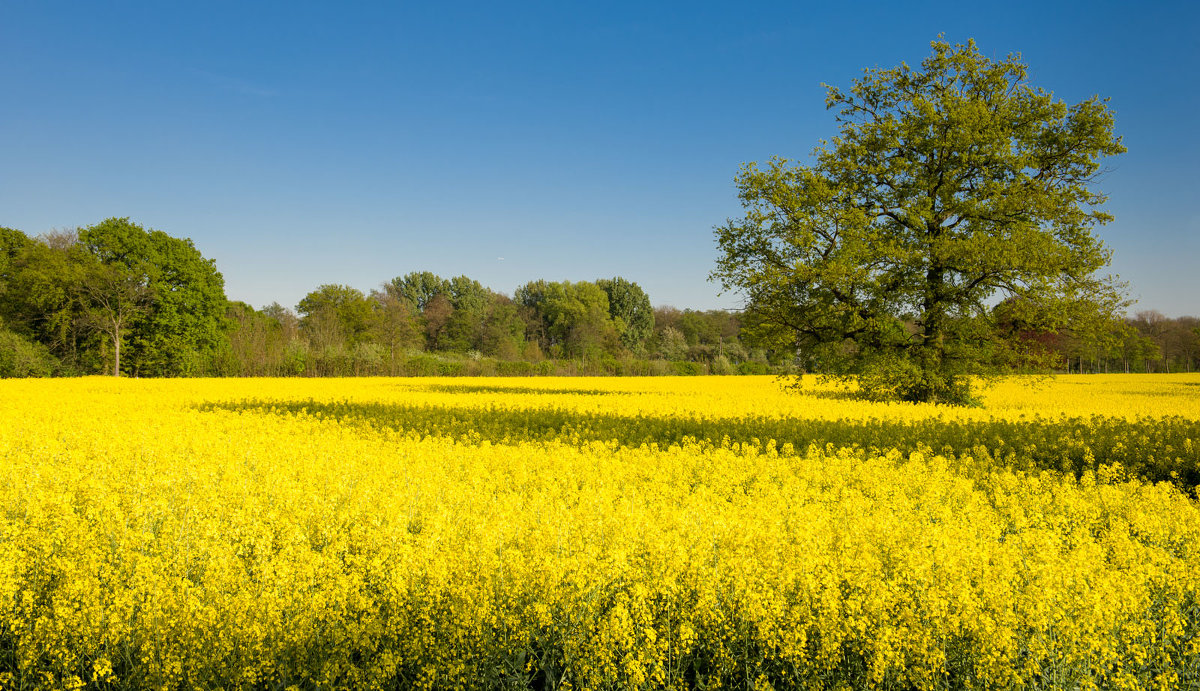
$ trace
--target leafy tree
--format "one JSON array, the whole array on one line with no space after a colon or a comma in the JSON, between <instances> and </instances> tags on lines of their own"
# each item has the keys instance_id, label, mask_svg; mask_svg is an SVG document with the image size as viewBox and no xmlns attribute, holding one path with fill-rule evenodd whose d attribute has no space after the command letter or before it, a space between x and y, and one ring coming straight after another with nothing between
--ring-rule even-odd
<instances>
[{"instance_id":1,"label":"leafy tree","mask_svg":"<svg viewBox=\"0 0 1200 691\"><path fill-rule=\"evenodd\" d=\"M373 305L360 290L349 286L325 283L306 295L297 305L297 310L302 316L300 324L315 347L322 348L352 347L366 339L372 323Z\"/></svg>"},{"instance_id":2,"label":"leafy tree","mask_svg":"<svg viewBox=\"0 0 1200 691\"><path fill-rule=\"evenodd\" d=\"M135 280L146 289L146 305L127 324L134 371L150 375L174 375L195 373L203 357L222 342L226 332L224 282L213 261L202 256L190 239L173 237L161 231L148 230L126 218L111 218L79 231L79 243L103 265L113 267L123 276L122 281L99 280L115 289L126 290L125 281Z\"/></svg>"},{"instance_id":3,"label":"leafy tree","mask_svg":"<svg viewBox=\"0 0 1200 691\"><path fill-rule=\"evenodd\" d=\"M18 230L0 226L0 295L5 294L8 283L11 277L14 261L32 241L25 234Z\"/></svg>"},{"instance_id":4,"label":"leafy tree","mask_svg":"<svg viewBox=\"0 0 1200 691\"><path fill-rule=\"evenodd\" d=\"M273 302L263 307L261 312L269 318L276 322L284 335L286 340L290 340L294 339L298 336L300 323L299 317L291 310L281 305L277 302Z\"/></svg>"},{"instance_id":5,"label":"leafy tree","mask_svg":"<svg viewBox=\"0 0 1200 691\"><path fill-rule=\"evenodd\" d=\"M529 314L531 335L539 340L540 349L556 356L591 358L616 348L618 332L610 316L607 295L595 282L550 282L539 280L525 284L516 291L514 298Z\"/></svg>"},{"instance_id":6,"label":"leafy tree","mask_svg":"<svg viewBox=\"0 0 1200 691\"><path fill-rule=\"evenodd\" d=\"M425 304L422 314L425 328L427 349L432 350L438 350L443 348L446 334L454 309L446 293L437 293Z\"/></svg>"},{"instance_id":7,"label":"leafy tree","mask_svg":"<svg viewBox=\"0 0 1200 691\"><path fill-rule=\"evenodd\" d=\"M221 343L227 328L225 317L227 301L224 291L224 281L213 260L203 257L190 239L173 237L161 231L149 231L155 270L150 275L150 285L154 298L151 313L147 321L148 334L146 339L152 356L146 363L147 373L161 375L195 374L203 357Z\"/></svg>"},{"instance_id":8,"label":"leafy tree","mask_svg":"<svg viewBox=\"0 0 1200 691\"><path fill-rule=\"evenodd\" d=\"M657 346L661 355L665 329L669 327L675 331L682 340L686 352L682 357L667 359L712 360L722 355L733 361L739 362L747 358L749 354L743 342L743 326L740 313L717 309L704 311L688 309L682 310L668 306L661 306L654 309L655 323L658 330Z\"/></svg>"},{"instance_id":9,"label":"leafy tree","mask_svg":"<svg viewBox=\"0 0 1200 691\"><path fill-rule=\"evenodd\" d=\"M679 316L678 328L682 331L690 345L707 345L714 346L726 341L736 340L739 328L737 317L723 310L714 310L702 311L686 309Z\"/></svg>"},{"instance_id":10,"label":"leafy tree","mask_svg":"<svg viewBox=\"0 0 1200 691\"><path fill-rule=\"evenodd\" d=\"M222 375L263 376L277 376L297 373L295 367L287 364L287 354L290 343L298 339L298 319L289 311L275 303L257 311L244 302L230 301L227 308L227 321L230 326L226 343L213 358L214 373Z\"/></svg>"},{"instance_id":11,"label":"leafy tree","mask_svg":"<svg viewBox=\"0 0 1200 691\"><path fill-rule=\"evenodd\" d=\"M419 328L419 316L414 305L410 302L385 289L373 291L370 298L372 305L372 316L370 334L372 340L386 348L390 362L394 362L400 349L418 344L421 340Z\"/></svg>"},{"instance_id":12,"label":"leafy tree","mask_svg":"<svg viewBox=\"0 0 1200 691\"><path fill-rule=\"evenodd\" d=\"M5 266L0 272L0 315L13 331L48 348L53 355L62 362L67 371L91 369L99 365L98 353L92 352L99 341L90 335L91 328L86 318L86 300L81 289L85 274L97 263L78 243L74 232L58 232L31 239L10 234L0 240L4 246L0 248Z\"/></svg>"},{"instance_id":13,"label":"leafy tree","mask_svg":"<svg viewBox=\"0 0 1200 691\"><path fill-rule=\"evenodd\" d=\"M686 338L682 332L671 326L666 326L660 331L658 339L658 353L664 359L674 361L681 361L687 359L688 345Z\"/></svg>"},{"instance_id":14,"label":"leafy tree","mask_svg":"<svg viewBox=\"0 0 1200 691\"><path fill-rule=\"evenodd\" d=\"M1073 314L1068 314L1063 320L1067 325L1060 331L1064 338L1064 353L1068 358L1068 370L1072 356L1077 361L1079 372L1084 372L1084 362L1089 362L1094 371L1101 371L1103 364L1119 353L1128 328L1124 320L1116 314L1117 309L1107 310L1082 309Z\"/></svg>"},{"instance_id":15,"label":"leafy tree","mask_svg":"<svg viewBox=\"0 0 1200 691\"><path fill-rule=\"evenodd\" d=\"M449 282L433 273L427 272L413 272L401 277L396 277L384 285L384 291L396 297L406 299L420 312L424 311L427 305L436 295L450 292Z\"/></svg>"},{"instance_id":16,"label":"leafy tree","mask_svg":"<svg viewBox=\"0 0 1200 691\"><path fill-rule=\"evenodd\" d=\"M648 296L638 284L619 277L608 279L602 279L595 282L608 296L609 313L614 323L619 324L620 341L627 349L636 352L641 350L646 340L654 333L654 313Z\"/></svg>"},{"instance_id":17,"label":"leafy tree","mask_svg":"<svg viewBox=\"0 0 1200 691\"><path fill-rule=\"evenodd\" d=\"M521 355L525 342L526 323L521 319L518 306L510 299L502 295L493 294L484 321L479 350L484 354L507 360L515 360Z\"/></svg>"},{"instance_id":18,"label":"leafy tree","mask_svg":"<svg viewBox=\"0 0 1200 691\"><path fill-rule=\"evenodd\" d=\"M384 284L384 292L409 303L423 316L429 349L462 352L482 349L486 320L495 294L477 281L466 276L445 279L427 271L410 273Z\"/></svg>"},{"instance_id":19,"label":"leafy tree","mask_svg":"<svg viewBox=\"0 0 1200 691\"><path fill-rule=\"evenodd\" d=\"M1197 342L1196 331L1200 322L1197 318L1184 316L1173 320L1169 331L1167 340L1170 351L1177 363L1177 367L1190 372L1194 370L1193 363L1200 350L1200 343Z\"/></svg>"},{"instance_id":20,"label":"leafy tree","mask_svg":"<svg viewBox=\"0 0 1200 691\"><path fill-rule=\"evenodd\" d=\"M1157 359L1160 354L1160 350L1153 340L1138 331L1135 325L1130 324L1131 328L1127 330L1125 339L1121 345L1121 355L1125 371L1129 373L1131 363L1142 363L1148 373L1150 361Z\"/></svg>"},{"instance_id":21,"label":"leafy tree","mask_svg":"<svg viewBox=\"0 0 1200 691\"><path fill-rule=\"evenodd\" d=\"M446 350L461 352L481 349L484 325L493 293L477 281L464 276L459 276L448 280L446 293L452 308L440 346Z\"/></svg>"},{"instance_id":22,"label":"leafy tree","mask_svg":"<svg viewBox=\"0 0 1200 691\"><path fill-rule=\"evenodd\" d=\"M517 288L513 297L522 313L523 318L527 325L527 336L530 342L538 345L539 350L546 351L551 343L551 335L546 312L543 308L551 283L543 279L539 279L527 283Z\"/></svg>"},{"instance_id":23,"label":"leafy tree","mask_svg":"<svg viewBox=\"0 0 1200 691\"><path fill-rule=\"evenodd\" d=\"M96 263L84 276L81 287L89 303L85 321L109 338L112 348L113 376L119 377L121 373L121 348L127 334L135 320L144 315L150 310L152 292L145 282L144 276L122 265Z\"/></svg>"},{"instance_id":24,"label":"leafy tree","mask_svg":"<svg viewBox=\"0 0 1200 691\"><path fill-rule=\"evenodd\" d=\"M743 167L736 184L747 215L716 228L720 255L713 276L728 290L741 291L760 325L779 343L789 342L834 375L858 374L865 393L914 401L964 402L971 397L968 374L988 371L996 332L988 305L1008 296L1019 297L1055 329L1082 304L1102 312L1120 304L1117 285L1095 273L1108 264L1110 254L1091 231L1112 218L1098 209L1106 198L1092 188L1104 157L1124 152L1105 101L1095 97L1070 105L1027 83L1027 68L1016 55L996 62L979 53L974 43L953 46L939 39L920 68L867 69L848 92L827 85L827 106L837 112L839 135L815 149L813 165L793 165L782 158Z\"/></svg>"}]
</instances>

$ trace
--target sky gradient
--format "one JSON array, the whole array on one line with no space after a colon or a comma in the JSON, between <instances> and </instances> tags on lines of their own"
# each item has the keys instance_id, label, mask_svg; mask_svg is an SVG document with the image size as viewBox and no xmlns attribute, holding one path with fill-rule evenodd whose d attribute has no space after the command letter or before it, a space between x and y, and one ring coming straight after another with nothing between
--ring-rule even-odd
<instances>
[{"instance_id":1,"label":"sky gradient","mask_svg":"<svg viewBox=\"0 0 1200 691\"><path fill-rule=\"evenodd\" d=\"M1128 153L1109 161L1111 170L1100 183L1116 221L1098 230L1138 305L1173 316L1200 314L1199 108L1200 104L1200 13L1195 2L1166 2L1138 9L1119 3L857 4L592 3L63 3L50 1L0 4L0 224L34 235L120 216L192 241L224 274L228 297L260 307L275 300L290 307L321 283L343 283L368 291L394 276L421 270L472 277L507 295L529 279L588 280L619 275L642 284L654 304L703 309L740 307L741 301L707 280L716 256L712 227L742 214L732 181L742 163L781 155L804 163L817 141L837 132L820 82L846 87L865 68L919 63L939 32L955 43L974 37L983 53L999 58L1017 51L1031 67L1031 82L1073 103L1096 94L1109 98Z\"/></svg>"}]
</instances>

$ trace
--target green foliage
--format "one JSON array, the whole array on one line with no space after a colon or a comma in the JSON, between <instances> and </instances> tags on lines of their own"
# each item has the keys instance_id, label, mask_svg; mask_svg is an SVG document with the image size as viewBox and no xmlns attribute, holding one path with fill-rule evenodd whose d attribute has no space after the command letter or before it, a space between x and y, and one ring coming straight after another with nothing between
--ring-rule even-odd
<instances>
[{"instance_id":1,"label":"green foliage","mask_svg":"<svg viewBox=\"0 0 1200 691\"><path fill-rule=\"evenodd\" d=\"M220 375L267 376L295 375L303 373L307 349L298 354L294 350L300 346L297 317L276 303L259 311L240 301L233 301L228 304L226 320L230 326L226 342L214 354L210 367L211 374Z\"/></svg>"},{"instance_id":2,"label":"green foliage","mask_svg":"<svg viewBox=\"0 0 1200 691\"><path fill-rule=\"evenodd\" d=\"M681 361L687 359L688 349L688 344L683 332L673 327L667 326L660 331L658 339L658 355L664 359L674 361Z\"/></svg>"},{"instance_id":3,"label":"green foliage","mask_svg":"<svg viewBox=\"0 0 1200 691\"><path fill-rule=\"evenodd\" d=\"M477 281L464 276L458 276L447 281L445 293L451 308L440 344L443 349L461 352L479 348L484 326L492 300L493 293Z\"/></svg>"},{"instance_id":4,"label":"green foliage","mask_svg":"<svg viewBox=\"0 0 1200 691\"><path fill-rule=\"evenodd\" d=\"M4 292L11 278L14 261L31 243L30 239L18 230L0 226L0 292Z\"/></svg>"},{"instance_id":5,"label":"green foliage","mask_svg":"<svg viewBox=\"0 0 1200 691\"><path fill-rule=\"evenodd\" d=\"M493 295L481 329L479 340L479 349L482 353L505 360L515 360L520 357L525 345L525 334L526 326L520 315L519 307L512 300L500 295Z\"/></svg>"},{"instance_id":6,"label":"green foliage","mask_svg":"<svg viewBox=\"0 0 1200 691\"><path fill-rule=\"evenodd\" d=\"M112 372L113 376L120 376L122 369L122 353L129 335L137 323L149 313L152 297L151 289L146 285L145 272L129 268L117 263L109 264L93 262L88 263L80 284L80 288L86 304L84 320L91 328L107 337L108 341L103 345L111 345ZM135 375L139 372L136 361L132 368Z\"/></svg>"},{"instance_id":7,"label":"green foliage","mask_svg":"<svg viewBox=\"0 0 1200 691\"><path fill-rule=\"evenodd\" d=\"M638 284L619 277L608 279L602 279L595 282L607 295L610 316L615 324L619 324L619 337L623 346L633 352L640 352L648 338L652 335L654 328L654 313L648 296Z\"/></svg>"},{"instance_id":8,"label":"green foliage","mask_svg":"<svg viewBox=\"0 0 1200 691\"><path fill-rule=\"evenodd\" d=\"M560 357L591 359L612 348L618 337L618 330L610 315L607 293L593 282L550 282L539 280L528 283L517 289L513 299L527 311L531 338L536 339L543 351Z\"/></svg>"},{"instance_id":9,"label":"green foliage","mask_svg":"<svg viewBox=\"0 0 1200 691\"><path fill-rule=\"evenodd\" d=\"M30 239L19 232L5 229L0 246L0 318L4 319L10 329L30 340L44 345L63 365L66 371L80 370L89 371L98 367L99 358L95 351L96 339L85 325L86 308L80 289L87 271L95 262L78 244L73 233L61 233Z\"/></svg>"},{"instance_id":10,"label":"green foliage","mask_svg":"<svg viewBox=\"0 0 1200 691\"><path fill-rule=\"evenodd\" d=\"M356 345L364 340L373 322L373 305L360 290L345 285L325 284L305 296L297 305L297 310L302 317L300 325L316 348L324 349L337 345Z\"/></svg>"},{"instance_id":11,"label":"green foliage","mask_svg":"<svg viewBox=\"0 0 1200 691\"><path fill-rule=\"evenodd\" d=\"M60 373L62 368L57 360L44 345L37 343L7 329L0 322L0 378L21 377L49 377Z\"/></svg>"},{"instance_id":12,"label":"green foliage","mask_svg":"<svg viewBox=\"0 0 1200 691\"><path fill-rule=\"evenodd\" d=\"M373 291L370 297L372 309L369 331L369 337L387 351L390 360L395 360L399 352L405 348L414 347L423 342L420 333L419 315L414 305L407 300L397 296L393 291L387 290L386 285L383 291Z\"/></svg>"},{"instance_id":13,"label":"green foliage","mask_svg":"<svg viewBox=\"0 0 1200 691\"><path fill-rule=\"evenodd\" d=\"M716 228L720 256L712 278L745 295L756 336L778 348L794 347L805 362L836 375L863 374L869 392L914 401L964 402L970 397L966 374L991 372L996 362L997 329L988 305L1003 297L1021 298L1018 304L1043 330L1059 330L1086 319L1107 320L1123 305L1116 283L1095 273L1108 264L1109 253L1091 231L1111 218L1099 210L1106 197L1092 189L1104 157L1124 152L1105 101L1093 97L1072 106L1027 83L1027 67L1015 56L993 62L971 43L953 46L938 39L921 68L868 69L848 92L828 86L827 107L836 110L839 134L816 149L814 164L803 167L775 157L764 167L745 165L736 181L747 216Z\"/></svg>"},{"instance_id":14,"label":"green foliage","mask_svg":"<svg viewBox=\"0 0 1200 691\"><path fill-rule=\"evenodd\" d=\"M680 376L699 376L705 374L705 369L703 364L695 362L677 361L670 362L672 368L673 374Z\"/></svg>"},{"instance_id":15,"label":"green foliage","mask_svg":"<svg viewBox=\"0 0 1200 691\"><path fill-rule=\"evenodd\" d=\"M384 285L385 291L394 296L409 301L417 311L424 311L427 305L436 295L449 292L449 282L430 272L413 272L401 277L396 277Z\"/></svg>"},{"instance_id":16,"label":"green foliage","mask_svg":"<svg viewBox=\"0 0 1200 691\"><path fill-rule=\"evenodd\" d=\"M125 218L110 218L79 231L79 242L89 255L110 271L117 271L145 290L147 307L135 314L128 325L129 350L126 355L130 371L151 376L196 374L195 365L222 343L227 325L224 320L226 304L223 279L213 260L204 258L189 239L176 238L157 230L147 230ZM117 290L129 289L129 281L100 280ZM111 311L97 302L94 292L90 297L90 310Z\"/></svg>"}]
</instances>

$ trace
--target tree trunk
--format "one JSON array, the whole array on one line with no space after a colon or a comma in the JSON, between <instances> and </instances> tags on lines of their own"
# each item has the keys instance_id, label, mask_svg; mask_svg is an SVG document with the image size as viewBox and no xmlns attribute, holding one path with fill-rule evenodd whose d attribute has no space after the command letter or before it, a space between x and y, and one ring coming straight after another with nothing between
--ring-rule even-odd
<instances>
[{"instance_id":1,"label":"tree trunk","mask_svg":"<svg viewBox=\"0 0 1200 691\"><path fill-rule=\"evenodd\" d=\"M923 343L921 349L920 365L922 372L922 390L914 392L913 398L918 402L941 401L948 392L950 380L950 376L945 370L944 298L945 282L945 272L940 266L934 265L927 271L925 293L921 318Z\"/></svg>"},{"instance_id":2,"label":"tree trunk","mask_svg":"<svg viewBox=\"0 0 1200 691\"><path fill-rule=\"evenodd\" d=\"M120 377L120 372L119 368L120 362L120 326L115 326L113 334L114 340L114 368L113 377Z\"/></svg>"}]
</instances>

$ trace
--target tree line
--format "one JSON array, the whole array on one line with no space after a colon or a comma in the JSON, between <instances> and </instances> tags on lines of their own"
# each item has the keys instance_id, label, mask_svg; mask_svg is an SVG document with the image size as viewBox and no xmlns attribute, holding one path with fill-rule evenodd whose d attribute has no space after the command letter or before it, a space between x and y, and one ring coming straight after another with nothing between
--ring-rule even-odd
<instances>
[{"instance_id":1,"label":"tree line","mask_svg":"<svg viewBox=\"0 0 1200 691\"><path fill-rule=\"evenodd\" d=\"M213 260L205 258L189 239L179 239L119 217L92 226L34 237L13 229L0 227L0 376L41 376L107 373L128 376L328 376L442 374L646 374L759 373L787 371L793 354L760 346L743 330L738 313L654 307L639 284L619 277L588 282L533 280L517 288L510 298L466 276L445 278L426 271L397 276L368 293L347 285L323 284L311 291L292 309L275 303L259 309L224 296L224 281Z\"/></svg>"},{"instance_id":2,"label":"tree line","mask_svg":"<svg viewBox=\"0 0 1200 691\"><path fill-rule=\"evenodd\" d=\"M225 297L223 279L213 260L204 257L189 239L179 239L119 217L89 227L32 237L11 228L0 228L0 376L45 376L107 373L128 376L328 376L504 374L720 374L825 371L821 361L803 348L804 340L762 321L754 311L695 310L653 305L639 284L619 277L589 281L529 281L508 297L466 276L445 278L426 271L399 275L367 293L346 285L322 284L310 292L292 309L275 303L259 309ZM1146 311L1115 322L1087 323L1080 320L1055 332L1026 330L1014 322L1010 346L1040 352L1040 358L1021 358L1023 368L1036 361L1040 371L1081 372L1124 371L1159 372L1200 370L1200 319Z\"/></svg>"},{"instance_id":3,"label":"tree line","mask_svg":"<svg viewBox=\"0 0 1200 691\"><path fill-rule=\"evenodd\" d=\"M1126 372L1170 373L1200 371L1200 318L1189 316L1170 318L1155 310L1138 311L1133 317L1128 317L1100 334L1084 337L1069 333L1054 336L1051 343L1056 359L1055 367L1058 371L1091 373Z\"/></svg>"}]
</instances>

